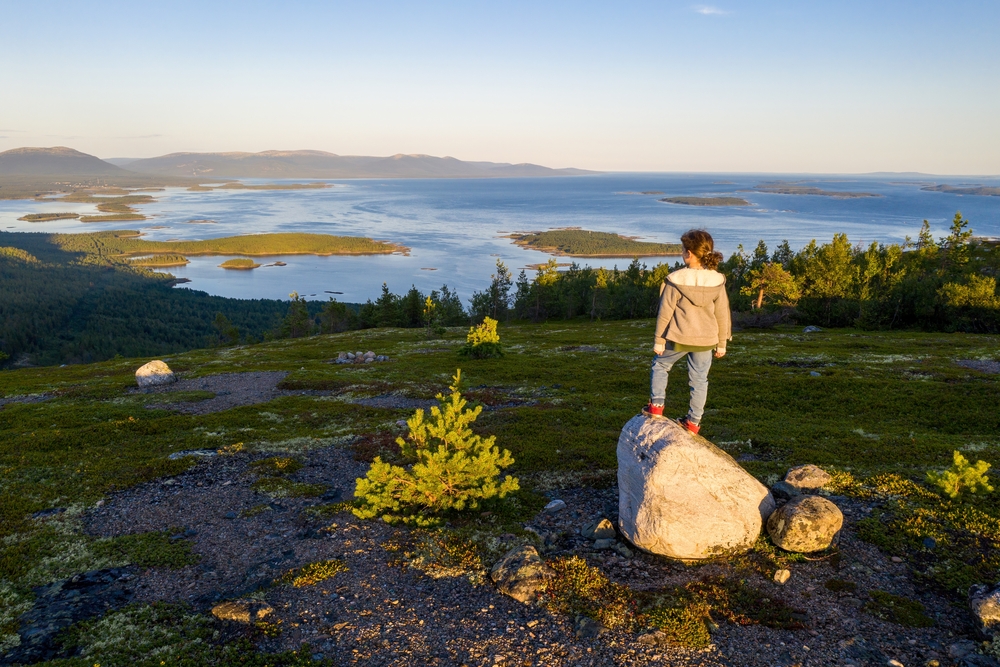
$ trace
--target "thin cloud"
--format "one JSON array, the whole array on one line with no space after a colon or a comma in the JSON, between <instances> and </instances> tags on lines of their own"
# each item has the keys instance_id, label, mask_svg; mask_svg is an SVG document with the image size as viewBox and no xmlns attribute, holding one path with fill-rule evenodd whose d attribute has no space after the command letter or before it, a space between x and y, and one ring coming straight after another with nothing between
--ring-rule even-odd
<instances>
[{"instance_id":1,"label":"thin cloud","mask_svg":"<svg viewBox=\"0 0 1000 667\"><path fill-rule=\"evenodd\" d=\"M693 8L698 13L704 15L713 16L711 15L720 16L728 15L730 12L713 6L703 5L698 5Z\"/></svg>"},{"instance_id":2,"label":"thin cloud","mask_svg":"<svg viewBox=\"0 0 1000 667\"><path fill-rule=\"evenodd\" d=\"M117 139L140 140L160 138L164 137L167 135L159 134L147 134L149 135L144 135L124 136L116 137Z\"/></svg>"}]
</instances>

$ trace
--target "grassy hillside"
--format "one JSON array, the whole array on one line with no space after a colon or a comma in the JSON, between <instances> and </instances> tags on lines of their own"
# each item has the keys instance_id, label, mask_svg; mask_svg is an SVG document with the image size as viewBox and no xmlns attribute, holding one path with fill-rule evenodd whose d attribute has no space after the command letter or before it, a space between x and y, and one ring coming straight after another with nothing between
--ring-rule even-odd
<instances>
[{"instance_id":1,"label":"grassy hillside","mask_svg":"<svg viewBox=\"0 0 1000 667\"><path fill-rule=\"evenodd\" d=\"M614 483L616 441L621 427L647 400L651 320L608 323L561 322L554 325L500 325L507 355L499 360L459 360L456 350L464 340L464 329L450 329L441 340L428 341L420 330L383 329L328 335L235 348L193 351L168 358L171 368L189 378L254 371L289 371L280 388L314 391L205 415L181 414L156 405L164 397L129 393L135 369L149 358L121 359L91 365L0 372L0 397L46 397L43 402L10 403L0 409L0 468L5 472L0 497L0 574L10 599L22 605L32 596L28 588L100 566L108 549L117 548L121 558L160 567L189 558L187 543L147 534L143 549L85 535L72 517L107 494L149 480L177 474L195 463L195 458L169 459L169 453L215 448L297 456L309 448L354 448L357 457L374 443L390 458L392 425L412 412L357 400L389 394L422 399L441 391L456 367L461 365L467 398L488 408L474 426L514 453L516 473L529 496L534 488L603 488ZM892 554L906 554L910 576L923 586L960 600L963 585L995 575L1000 551L1000 511L990 497L952 503L934 494L924 481L926 471L947 466L955 449L998 466L1000 421L995 405L1000 377L957 364L956 360L995 360L1000 337L977 335L828 331L807 335L790 328L737 334L725 359L714 362L704 433L767 483L795 464L816 463L835 473L835 491L874 504L876 510L855 525L860 535ZM504 524L478 519L492 540L535 515L537 504L512 505ZM388 354L393 361L359 368L328 363L340 351L369 349ZM673 373L667 399L670 414L682 414L688 395L683 370ZM71 507L61 524L31 519L32 512ZM213 394L189 391L172 399L196 405ZM916 553L911 544L932 535L939 548ZM759 558L785 559L762 543Z\"/></svg>"}]
</instances>

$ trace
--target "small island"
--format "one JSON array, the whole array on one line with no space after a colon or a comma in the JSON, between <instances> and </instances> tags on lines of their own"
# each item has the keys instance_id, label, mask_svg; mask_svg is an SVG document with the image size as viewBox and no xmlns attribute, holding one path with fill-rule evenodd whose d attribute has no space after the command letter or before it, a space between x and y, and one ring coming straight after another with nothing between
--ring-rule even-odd
<instances>
[{"instance_id":1,"label":"small island","mask_svg":"<svg viewBox=\"0 0 1000 667\"><path fill-rule=\"evenodd\" d=\"M551 254L575 257L605 257L676 256L682 253L681 243L673 244L638 241L632 238L612 233L590 231L578 229L557 229L544 232L516 233L510 236L516 245L529 249L547 252Z\"/></svg>"},{"instance_id":2,"label":"small island","mask_svg":"<svg viewBox=\"0 0 1000 667\"><path fill-rule=\"evenodd\" d=\"M21 221L36 222L46 222L67 219L76 219L80 217L79 213L49 213L27 214L17 219Z\"/></svg>"},{"instance_id":3,"label":"small island","mask_svg":"<svg viewBox=\"0 0 1000 667\"><path fill-rule=\"evenodd\" d=\"M193 219L187 221L186 224L217 224L217 221L210 219Z\"/></svg>"},{"instance_id":4,"label":"small island","mask_svg":"<svg viewBox=\"0 0 1000 667\"><path fill-rule=\"evenodd\" d=\"M765 183L754 187L755 191L771 194L800 195L823 196L839 199L872 198L883 197L879 194L863 192L839 191L830 191L815 187L799 185L783 182L775 182L773 183Z\"/></svg>"},{"instance_id":5,"label":"small island","mask_svg":"<svg viewBox=\"0 0 1000 667\"><path fill-rule=\"evenodd\" d=\"M127 258L130 265L151 268L164 268L184 266L190 263L190 260L182 255L174 254L160 254L146 257Z\"/></svg>"},{"instance_id":6,"label":"small island","mask_svg":"<svg viewBox=\"0 0 1000 667\"><path fill-rule=\"evenodd\" d=\"M1000 196L1000 187L995 187L976 185L962 186L942 185L925 186L920 189L924 191L932 191L941 192L959 195L986 196Z\"/></svg>"},{"instance_id":7,"label":"small island","mask_svg":"<svg viewBox=\"0 0 1000 667\"><path fill-rule=\"evenodd\" d=\"M79 203L89 203L96 204L98 211L108 215L86 215L79 217L80 221L86 223L103 222L136 221L147 220L146 216L138 212L133 206L154 202L153 196L131 194L123 196L99 196L86 192L78 192L61 198L60 201Z\"/></svg>"},{"instance_id":8,"label":"small island","mask_svg":"<svg viewBox=\"0 0 1000 667\"><path fill-rule=\"evenodd\" d=\"M225 260L219 267L230 270L250 270L258 268L262 266L251 259L241 258Z\"/></svg>"},{"instance_id":9,"label":"small island","mask_svg":"<svg viewBox=\"0 0 1000 667\"><path fill-rule=\"evenodd\" d=\"M195 185L188 188L188 191L201 192L217 190L255 190L259 191L276 190L298 190L325 189L334 187L332 184L319 182L305 183L281 183L259 184L246 184L239 182L228 182L218 186Z\"/></svg>"},{"instance_id":10,"label":"small island","mask_svg":"<svg viewBox=\"0 0 1000 667\"><path fill-rule=\"evenodd\" d=\"M659 201L672 204L691 206L725 207L734 206L747 206L751 203L744 199L736 197L709 197L681 196L679 197L671 197L660 199Z\"/></svg>"}]
</instances>

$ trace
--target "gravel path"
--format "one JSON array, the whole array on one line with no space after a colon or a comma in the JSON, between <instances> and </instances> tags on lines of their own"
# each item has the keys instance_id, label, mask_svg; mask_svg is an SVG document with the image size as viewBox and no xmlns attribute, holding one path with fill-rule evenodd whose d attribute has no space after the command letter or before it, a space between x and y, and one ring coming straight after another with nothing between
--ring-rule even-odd
<instances>
[{"instance_id":1,"label":"gravel path","mask_svg":"<svg viewBox=\"0 0 1000 667\"><path fill-rule=\"evenodd\" d=\"M276 385L289 374L288 372L259 372L229 373L195 378L181 379L174 383L143 389L133 389L128 393L157 394L165 394L188 391L210 391L216 395L212 398L195 402L183 402L152 405L147 407L159 409L172 409L187 414L203 415L222 411L241 406L264 403L286 395L296 395L303 392L279 390Z\"/></svg>"},{"instance_id":2,"label":"gravel path","mask_svg":"<svg viewBox=\"0 0 1000 667\"><path fill-rule=\"evenodd\" d=\"M957 365L986 373L995 374L1000 374L1000 361L980 360L957 360Z\"/></svg>"}]
</instances>

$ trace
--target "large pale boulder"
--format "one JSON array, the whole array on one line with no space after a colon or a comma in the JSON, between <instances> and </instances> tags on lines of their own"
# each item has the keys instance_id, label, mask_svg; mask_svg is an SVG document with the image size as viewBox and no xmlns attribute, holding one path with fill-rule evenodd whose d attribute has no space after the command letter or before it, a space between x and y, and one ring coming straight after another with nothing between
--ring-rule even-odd
<instances>
[{"instance_id":1,"label":"large pale boulder","mask_svg":"<svg viewBox=\"0 0 1000 667\"><path fill-rule=\"evenodd\" d=\"M623 535L636 546L649 552L679 559L702 559L745 550L751 547L760 533L764 521L774 509L775 503L767 488L746 472L730 456L707 440L691 433L671 420L651 418L640 415L631 419L622 430L617 447L619 496L619 527Z\"/></svg>"},{"instance_id":2,"label":"large pale boulder","mask_svg":"<svg viewBox=\"0 0 1000 667\"><path fill-rule=\"evenodd\" d=\"M550 580L554 577L555 573L542 559L534 546L526 545L511 549L491 570L491 578L500 592L526 604L536 601L540 593L544 591Z\"/></svg>"},{"instance_id":3,"label":"large pale boulder","mask_svg":"<svg viewBox=\"0 0 1000 667\"><path fill-rule=\"evenodd\" d=\"M172 383L176 381L175 375L165 362L158 360L154 360L142 366L136 371L135 375L137 383L140 388L144 388Z\"/></svg>"},{"instance_id":4,"label":"large pale boulder","mask_svg":"<svg viewBox=\"0 0 1000 667\"><path fill-rule=\"evenodd\" d=\"M823 550L838 542L843 523L843 515L835 504L821 496L807 495L793 498L773 513L767 521L767 528L772 541L781 548L791 552L808 553Z\"/></svg>"}]
</instances>

